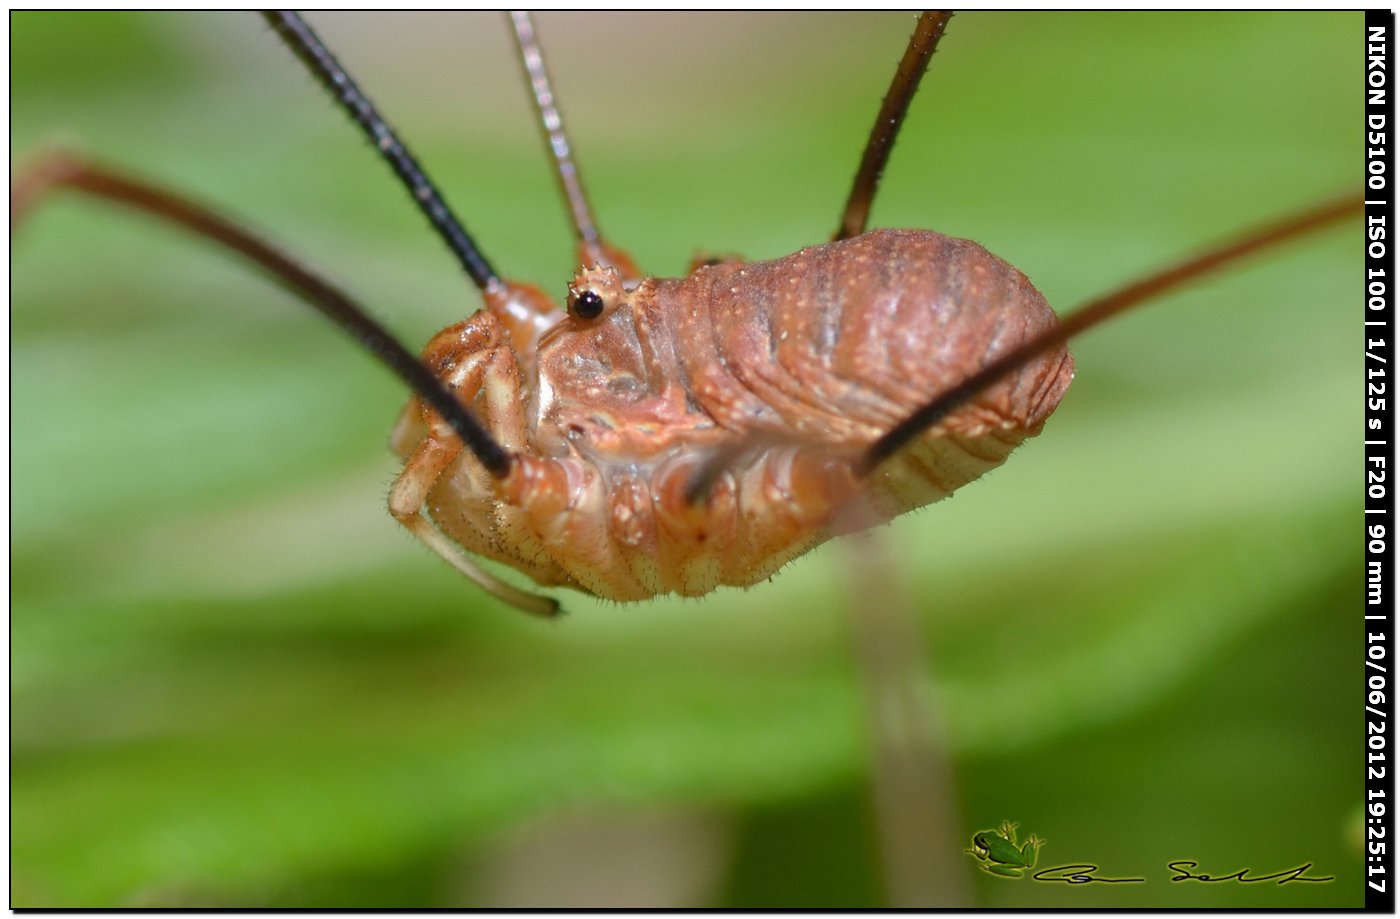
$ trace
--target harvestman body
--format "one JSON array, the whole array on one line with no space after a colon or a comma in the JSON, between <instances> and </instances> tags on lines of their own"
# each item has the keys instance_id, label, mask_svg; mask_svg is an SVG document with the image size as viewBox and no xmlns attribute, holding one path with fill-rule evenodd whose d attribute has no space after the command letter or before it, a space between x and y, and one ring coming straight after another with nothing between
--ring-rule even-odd
<instances>
[{"instance_id":1,"label":"harvestman body","mask_svg":"<svg viewBox=\"0 0 1400 919\"><path fill-rule=\"evenodd\" d=\"M562 312L538 289L498 277L396 136L302 19L287 13L267 16L280 35L369 135L482 292L487 308L434 336L419 361L402 348L344 293L242 229L183 199L72 157L52 154L15 182L11 208L18 214L49 188L71 187L165 217L242 253L358 337L415 390L391 442L407 462L389 497L393 515L448 562L510 604L534 613L556 613L555 601L521 592L480 569L472 555L503 561L544 586L564 585L617 601L670 593L701 595L721 585L748 586L835 534L870 526L942 498L1001 463L1019 443L1038 433L1069 385L1074 369L1063 342L1081 331L1221 264L1358 212L1359 194L1330 202L1103 297L1060 322L1025 276L975 243L923 230L864 230L873 193L896 131L950 16L923 15L881 110L835 240L770 262L703 261L681 279L649 278L600 237L591 217L527 16L514 16L517 37L576 230L581 265Z\"/></svg>"}]
</instances>

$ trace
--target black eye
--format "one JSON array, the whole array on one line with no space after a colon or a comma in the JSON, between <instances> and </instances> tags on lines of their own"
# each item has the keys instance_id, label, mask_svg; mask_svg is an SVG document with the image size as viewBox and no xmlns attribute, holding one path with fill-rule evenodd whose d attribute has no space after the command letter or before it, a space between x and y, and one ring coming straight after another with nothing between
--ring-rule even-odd
<instances>
[{"instance_id":1,"label":"black eye","mask_svg":"<svg viewBox=\"0 0 1400 919\"><path fill-rule=\"evenodd\" d=\"M575 316L585 319L592 319L598 317L603 311L605 305L602 296L591 290L585 290L576 297L571 305L571 311Z\"/></svg>"}]
</instances>

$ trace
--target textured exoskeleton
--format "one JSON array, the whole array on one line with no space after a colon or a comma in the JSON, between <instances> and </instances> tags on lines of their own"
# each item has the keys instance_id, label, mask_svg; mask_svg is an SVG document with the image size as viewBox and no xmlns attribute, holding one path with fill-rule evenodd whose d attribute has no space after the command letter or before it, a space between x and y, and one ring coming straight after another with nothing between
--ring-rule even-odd
<instances>
[{"instance_id":1,"label":"textured exoskeleton","mask_svg":"<svg viewBox=\"0 0 1400 919\"><path fill-rule=\"evenodd\" d=\"M489 308L435 336L423 357L515 457L509 475L498 479L486 471L439 418L414 400L394 436L394 447L409 460L390 498L394 514L445 557L481 577L461 550L507 563L542 585L565 585L618 601L671 593L701 595L720 585L750 586L829 537L935 502L1001 463L1019 443L1038 433L1072 381L1073 363L1062 345L1041 356L965 404L865 479L856 468L863 451L909 413L1056 323L1055 315L1023 274L975 243L921 230L878 230L767 262L702 264L683 279L627 278L614 267L584 269L570 287L570 301L595 294L603 308L594 318L558 311L534 288L509 284L487 296ZM690 486L706 474L713 481L697 501Z\"/></svg>"}]
</instances>

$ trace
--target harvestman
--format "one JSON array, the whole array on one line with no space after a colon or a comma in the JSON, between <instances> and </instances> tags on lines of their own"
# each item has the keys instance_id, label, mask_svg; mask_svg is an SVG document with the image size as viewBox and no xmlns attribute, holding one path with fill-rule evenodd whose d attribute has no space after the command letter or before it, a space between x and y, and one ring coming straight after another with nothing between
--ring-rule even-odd
<instances>
[{"instance_id":1,"label":"harvestman","mask_svg":"<svg viewBox=\"0 0 1400 919\"><path fill-rule=\"evenodd\" d=\"M1096 324L1244 256L1359 213L1362 196L1353 193L1278 221L1105 295L1059 321L1024 275L977 244L925 230L866 230L870 205L895 135L951 14L926 12L920 19L879 113L834 240L767 263L703 259L683 279L653 279L602 237L592 217L527 15L513 16L519 47L573 224L580 266L561 312L540 289L500 278L402 142L306 23L293 13L267 13L278 35L367 135L481 292L487 308L437 334L416 359L344 292L255 235L186 198L70 154L49 153L15 180L11 213L19 216L51 190L69 188L161 217L238 252L345 329L400 377L414 393L391 441L407 462L390 495L391 513L432 550L497 597L527 612L554 615L557 601L520 591L478 567L474 555L505 562L543 586L563 585L614 600L639 600L666 593L701 595L721 585L751 586L833 535L865 528L941 498L1003 462L1018 444L1039 432L1073 378L1065 341Z\"/></svg>"}]
</instances>

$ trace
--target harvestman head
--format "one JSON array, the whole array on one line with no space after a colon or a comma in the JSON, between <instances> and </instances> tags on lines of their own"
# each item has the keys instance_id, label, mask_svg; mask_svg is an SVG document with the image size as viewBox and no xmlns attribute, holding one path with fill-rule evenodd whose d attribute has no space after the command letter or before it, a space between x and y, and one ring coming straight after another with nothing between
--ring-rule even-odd
<instances>
[{"instance_id":1,"label":"harvestman head","mask_svg":"<svg viewBox=\"0 0 1400 919\"><path fill-rule=\"evenodd\" d=\"M486 309L436 335L420 359L403 347L348 295L259 237L186 198L69 154L49 153L13 182L12 215L19 216L52 189L67 188L143 210L234 250L346 330L404 381L415 394L393 437L407 463L390 496L391 513L430 548L501 599L533 614L556 614L556 601L520 591L478 567L474 555L504 561L543 585L564 585L621 601L664 593L703 594L721 584L751 585L833 534L879 522L942 497L1001 462L1019 442L1037 433L1068 385L1072 366L1062 346L1069 338L1220 267L1360 212L1361 196L1353 193L1277 221L1100 297L1058 322L1024 276L975 244L922 230L865 232L875 189L905 113L951 15L923 14L881 107L833 241L772 262L710 261L675 282L645 276L625 253L606 242L594 221L528 15L512 14L517 41L574 230L580 266L561 312L540 290L500 278L402 141L301 17L285 12L264 14L277 33L373 143L483 297ZM852 328L884 328L888 344L873 351L849 334Z\"/></svg>"}]
</instances>

